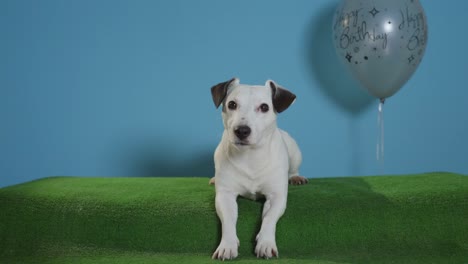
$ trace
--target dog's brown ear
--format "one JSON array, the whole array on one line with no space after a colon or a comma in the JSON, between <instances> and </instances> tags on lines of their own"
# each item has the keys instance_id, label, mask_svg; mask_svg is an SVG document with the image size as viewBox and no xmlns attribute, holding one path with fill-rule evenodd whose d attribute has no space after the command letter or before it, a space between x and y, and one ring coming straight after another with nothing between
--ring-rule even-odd
<instances>
[{"instance_id":1,"label":"dog's brown ear","mask_svg":"<svg viewBox=\"0 0 468 264\"><path fill-rule=\"evenodd\" d=\"M296 95L285 89L279 86L273 81L269 80L268 82L267 80L267 85L269 85L272 91L272 100L274 108L277 113L280 113L287 109L295 100L296 99Z\"/></svg>"},{"instance_id":2,"label":"dog's brown ear","mask_svg":"<svg viewBox=\"0 0 468 264\"><path fill-rule=\"evenodd\" d=\"M231 83L236 82L238 83L239 81L240 80L236 78L232 78L231 80L214 85L211 89L212 98L214 103L217 109L219 107L225 98L227 94L228 89L231 84Z\"/></svg>"}]
</instances>

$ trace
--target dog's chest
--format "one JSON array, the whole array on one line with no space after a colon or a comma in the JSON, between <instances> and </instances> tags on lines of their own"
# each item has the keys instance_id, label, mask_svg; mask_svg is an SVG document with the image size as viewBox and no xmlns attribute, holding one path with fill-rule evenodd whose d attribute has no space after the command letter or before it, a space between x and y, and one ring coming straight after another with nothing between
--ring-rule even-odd
<instances>
[{"instance_id":1,"label":"dog's chest","mask_svg":"<svg viewBox=\"0 0 468 264\"><path fill-rule=\"evenodd\" d=\"M230 159L230 161L232 168L231 178L236 182L235 187L240 194L248 198L255 199L264 194L270 185L274 185L283 181L287 182L287 164L282 164L278 159L278 157L272 157L272 155L243 155Z\"/></svg>"},{"instance_id":2,"label":"dog's chest","mask_svg":"<svg viewBox=\"0 0 468 264\"><path fill-rule=\"evenodd\" d=\"M264 194L265 184L265 177L259 176L261 175L255 176L255 174L251 175L239 174L239 177L237 178L238 190L237 190L241 196L251 199L257 199L263 195Z\"/></svg>"},{"instance_id":3,"label":"dog's chest","mask_svg":"<svg viewBox=\"0 0 468 264\"><path fill-rule=\"evenodd\" d=\"M235 158L230 159L231 164L237 173L237 178L246 184L250 184L254 185L257 183L269 173L272 168L271 167L270 160L266 159L260 159L253 157L249 155L242 155Z\"/></svg>"}]
</instances>

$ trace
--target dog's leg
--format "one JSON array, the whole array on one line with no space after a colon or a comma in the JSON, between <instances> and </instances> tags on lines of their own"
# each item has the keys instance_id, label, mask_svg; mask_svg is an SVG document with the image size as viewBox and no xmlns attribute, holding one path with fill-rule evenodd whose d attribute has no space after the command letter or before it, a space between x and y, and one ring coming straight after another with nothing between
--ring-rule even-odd
<instances>
[{"instance_id":1,"label":"dog's leg","mask_svg":"<svg viewBox=\"0 0 468 264\"><path fill-rule=\"evenodd\" d=\"M308 183L308 179L304 177L299 175L299 168L302 161L302 155L300 150L296 142L287 132L281 131L283 139L286 145L288 151L289 169L288 173L289 183L293 185L299 185Z\"/></svg>"},{"instance_id":2,"label":"dog's leg","mask_svg":"<svg viewBox=\"0 0 468 264\"><path fill-rule=\"evenodd\" d=\"M263 257L268 259L274 256L278 257L279 253L276 244L275 236L276 230L276 224L279 219L283 214L286 208L287 196L287 192L280 195L274 194L268 195L265 202L263 212L263 216L261 228L258 234L256 239L257 243L255 250L257 257Z\"/></svg>"},{"instance_id":3,"label":"dog's leg","mask_svg":"<svg viewBox=\"0 0 468 264\"><path fill-rule=\"evenodd\" d=\"M209 185L215 185L215 177L212 177L209 181Z\"/></svg>"},{"instance_id":4,"label":"dog's leg","mask_svg":"<svg viewBox=\"0 0 468 264\"><path fill-rule=\"evenodd\" d=\"M289 172L288 170L289 183L293 185L299 185L306 184L308 183L308 179L302 176L300 176L299 171L299 167L301 163L302 159L302 156L300 151L294 141L294 145L289 147L293 150L289 152Z\"/></svg>"},{"instance_id":5,"label":"dog's leg","mask_svg":"<svg viewBox=\"0 0 468 264\"><path fill-rule=\"evenodd\" d=\"M218 247L211 258L223 260L236 258L238 255L238 251L239 241L237 237L236 230L236 224L238 212L237 203L237 195L234 194L225 190L216 193L215 204L217 213L222 225L222 236L221 241Z\"/></svg>"}]
</instances>

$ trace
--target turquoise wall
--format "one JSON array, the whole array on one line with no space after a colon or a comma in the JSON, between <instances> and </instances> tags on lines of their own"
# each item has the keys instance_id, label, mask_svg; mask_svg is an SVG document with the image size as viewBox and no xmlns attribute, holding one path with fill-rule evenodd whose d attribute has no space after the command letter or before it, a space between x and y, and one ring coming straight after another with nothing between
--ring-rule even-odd
<instances>
[{"instance_id":1,"label":"turquoise wall","mask_svg":"<svg viewBox=\"0 0 468 264\"><path fill-rule=\"evenodd\" d=\"M213 85L237 75L242 83L261 84L270 78L294 92L298 98L295 104L279 116L279 125L296 138L303 152L302 174L309 177L418 173L432 171L448 171L468 174L468 127L467 98L468 64L466 19L467 1L421 1L428 17L429 41L425 56L419 68L407 84L385 104L385 164L376 161L377 123L377 102L358 86L339 62L332 47L331 30L332 17L338 1L323 0L269 1L220 1L214 0L192 1L152 1L86 0L78 1L44 0L40 1L2 0L0 8L0 187L52 175L115 176L210 176L214 173L212 154L222 135L221 113L213 105L209 89Z\"/></svg>"}]
</instances>

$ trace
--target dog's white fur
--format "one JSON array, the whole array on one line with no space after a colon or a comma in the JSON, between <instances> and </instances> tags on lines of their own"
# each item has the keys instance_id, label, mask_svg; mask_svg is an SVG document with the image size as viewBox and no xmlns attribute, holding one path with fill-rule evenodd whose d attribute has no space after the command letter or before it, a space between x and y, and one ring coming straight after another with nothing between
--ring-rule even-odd
<instances>
[{"instance_id":1,"label":"dog's white fur","mask_svg":"<svg viewBox=\"0 0 468 264\"><path fill-rule=\"evenodd\" d=\"M217 107L223 102L223 111L222 116L225 129L221 141L216 149L214 156L215 166L215 176L210 182L215 182L216 194L216 210L222 224L222 240L213 255L213 259L232 259L237 257L239 242L236 232L236 224L238 212L236 199L239 195L251 199L262 197L266 199L263 209L261 228L256 238L257 242L255 250L257 257L270 258L274 256L278 257L278 251L275 238L276 224L286 209L288 186L288 180L295 184L307 183L307 179L299 175L298 169L302 158L301 153L294 139L277 127L276 116L294 101L295 95L280 87L270 80L263 86L253 86L240 84L238 79L233 79L229 82L220 83L212 88L212 95ZM235 131L240 127L250 127L250 134L245 138L240 138ZM284 100L276 103L281 107L280 111L275 107L275 100ZM265 113L265 108L264 103L269 107ZM235 108L231 105L234 101ZM290 98L279 98L283 96Z\"/></svg>"}]
</instances>

